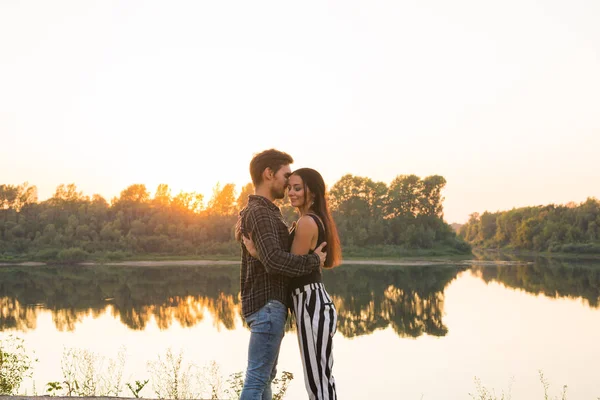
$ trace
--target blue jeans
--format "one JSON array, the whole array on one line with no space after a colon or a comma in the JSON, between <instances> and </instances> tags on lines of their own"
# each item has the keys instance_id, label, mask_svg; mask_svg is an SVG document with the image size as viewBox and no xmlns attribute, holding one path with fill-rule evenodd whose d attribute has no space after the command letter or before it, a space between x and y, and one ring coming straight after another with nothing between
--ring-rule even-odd
<instances>
[{"instance_id":1,"label":"blue jeans","mask_svg":"<svg viewBox=\"0 0 600 400\"><path fill-rule=\"evenodd\" d=\"M270 300L263 307L246 318L246 321L250 328L251 332L248 353L248 364L243 388L241 393L240 400L272 400L271 382L276 377L276 367L282 339L284 335L287 312L287 306L276 300Z\"/></svg>"}]
</instances>

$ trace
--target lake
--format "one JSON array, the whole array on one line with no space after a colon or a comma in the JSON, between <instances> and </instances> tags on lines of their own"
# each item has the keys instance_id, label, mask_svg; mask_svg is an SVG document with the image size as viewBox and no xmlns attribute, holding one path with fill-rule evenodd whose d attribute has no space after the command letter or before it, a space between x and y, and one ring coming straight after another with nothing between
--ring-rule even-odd
<instances>
[{"instance_id":1,"label":"lake","mask_svg":"<svg viewBox=\"0 0 600 400\"><path fill-rule=\"evenodd\" d=\"M325 283L339 313L338 329L334 341L334 374L340 399L476 399L480 390L494 390L498 397L510 390L512 399L544 399L544 386L539 373L549 385L548 396L560 398L563 385L567 385L567 399L597 399L600 395L600 378L596 367L600 356L600 261L542 259L527 260L489 259L443 265L344 265L324 274ZM168 352L176 359L181 356L181 374L189 380L179 387L210 398L211 383L224 399L228 376L245 369L249 333L240 319L239 268L234 265L151 267L125 266L0 266L0 340L14 334L23 339L27 350L39 360L34 364L33 377L22 384L19 393L44 394L47 382L64 382L66 373L77 371L97 380L98 387L116 385L122 388L121 395L133 397L125 383L150 379L139 395L156 398L152 383L159 387L169 363ZM291 323L282 344L278 370L294 374L284 399L306 399L297 339ZM71 365L76 355L80 365Z\"/></svg>"}]
</instances>

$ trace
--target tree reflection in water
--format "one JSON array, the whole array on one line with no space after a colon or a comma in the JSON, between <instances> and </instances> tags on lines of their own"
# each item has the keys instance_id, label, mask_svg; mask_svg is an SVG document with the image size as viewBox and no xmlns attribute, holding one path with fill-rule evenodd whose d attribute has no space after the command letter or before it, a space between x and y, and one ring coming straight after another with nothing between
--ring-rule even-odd
<instances>
[{"instance_id":1,"label":"tree reflection in water","mask_svg":"<svg viewBox=\"0 0 600 400\"><path fill-rule=\"evenodd\" d=\"M50 310L56 329L63 331L73 331L77 323L89 316L96 317L108 312L132 330L143 330L153 318L160 329L167 329L175 323L185 327L192 327L204 320L208 312L216 329L234 329L240 318L239 285L239 271L238 266L131 267L78 266L10 267L0 268L0 331L8 330L27 331L36 329L37 318L42 309ZM473 267L450 265L438 266L415 266L347 265L324 273L325 284L335 303L338 313L338 332L347 337L365 335L390 326L399 337L418 337L424 334L444 337L448 331L442 320L444 313L444 290L457 276L459 272L469 269L486 282L497 281L508 287L553 297L584 298L591 307L598 307L600 296L600 267L578 261L575 265L562 261L541 259L532 264L522 265L494 265L474 263ZM293 323L288 323L288 329L293 329Z\"/></svg>"},{"instance_id":2,"label":"tree reflection in water","mask_svg":"<svg viewBox=\"0 0 600 400\"><path fill-rule=\"evenodd\" d=\"M597 309L600 304L600 260L573 260L539 257L526 260L530 263L520 265L518 260L514 261L517 265L495 265L491 263L474 263L471 269L473 274L488 283L493 281L498 282L509 288L522 290L535 295L541 294L551 298L568 298L573 299L582 298L589 307Z\"/></svg>"}]
</instances>

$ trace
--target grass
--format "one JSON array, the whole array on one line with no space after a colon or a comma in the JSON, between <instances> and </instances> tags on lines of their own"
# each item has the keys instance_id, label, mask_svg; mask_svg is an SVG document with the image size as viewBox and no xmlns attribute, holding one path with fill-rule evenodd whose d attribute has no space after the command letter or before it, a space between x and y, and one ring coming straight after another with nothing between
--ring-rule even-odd
<instances>
[{"instance_id":1,"label":"grass","mask_svg":"<svg viewBox=\"0 0 600 400\"><path fill-rule=\"evenodd\" d=\"M244 373L240 371L229 375L228 380L222 376L218 365L214 360L202 368L185 360L183 350L176 354L169 348L165 353L147 362L146 376L133 382L124 382L123 375L126 359L126 349L121 347L116 359L111 359L85 349L71 348L63 348L60 369L55 370L57 380L45 383L45 394L53 396L96 397L118 397L127 395L126 387L135 398L139 398L146 387L154 393L150 396L160 399L184 400L185 399L238 400L243 386ZM23 339L10 335L4 339L0 338L0 396L5 395L18 396L22 381L26 378L32 378L32 360L25 348ZM272 382L273 400L282 400L293 377L291 373L284 371ZM34 381L33 395L38 396Z\"/></svg>"},{"instance_id":2,"label":"grass","mask_svg":"<svg viewBox=\"0 0 600 400\"><path fill-rule=\"evenodd\" d=\"M385 245L375 245L364 247L344 246L343 251L343 260L355 260L361 261L370 260L379 260L383 261L404 260L445 261L460 261L474 258L472 254L459 254L454 248L447 246L441 246L429 249L410 249L399 246ZM218 261L239 261L240 254L208 254L186 255L164 254L134 254L123 252L114 252L89 254L84 262L95 262L99 263L137 261L193 261L197 260ZM28 254L23 254L16 256L0 256L0 262L6 263L37 262L44 262L54 264L61 264L61 261L47 261Z\"/></svg>"},{"instance_id":3,"label":"grass","mask_svg":"<svg viewBox=\"0 0 600 400\"><path fill-rule=\"evenodd\" d=\"M47 383L45 394L53 396L57 395L82 397L99 396L126 396L125 386L135 398L141 397L144 388L154 391L152 396L161 399L221 399L238 400L243 384L243 372L232 373L227 380L221 374L218 364L214 361L201 368L184 360L183 350L176 354L169 348L167 352L148 362L146 374L141 380L134 380L135 384L123 380L126 350L122 346L116 359L106 359L102 356L84 349L64 348L60 369L62 377L56 376L59 380ZM32 376L31 363L22 339L11 337L0 340L0 364L5 385L0 394L17 395L23 378ZM485 387L479 378L475 377L475 392L467 394L474 400L511 400L514 377L510 382L507 390L502 390L497 394L495 389ZM542 370L538 370L541 387L539 400L567 400L567 385L563 385L559 391L553 390ZM273 381L273 400L283 400L294 375L285 371ZM7 371L11 371L11 377L7 378ZM37 396L35 385L32 393Z\"/></svg>"},{"instance_id":4,"label":"grass","mask_svg":"<svg viewBox=\"0 0 600 400\"><path fill-rule=\"evenodd\" d=\"M489 389L484 386L479 378L475 377L476 393L469 393L469 396L474 400L511 400L512 394L512 384L514 381L514 377L510 382L507 391L502 390L497 395L495 389ZM559 395L553 396L550 393L550 385L544 375L542 370L538 371L540 381L543 388L543 400L567 400L567 385L563 385ZM600 400L599 396L598 400Z\"/></svg>"},{"instance_id":5,"label":"grass","mask_svg":"<svg viewBox=\"0 0 600 400\"><path fill-rule=\"evenodd\" d=\"M89 258L88 258L83 262L95 262L99 263L137 261L190 261L197 260L220 261L237 261L240 259L239 255L204 255L166 255L148 254L142 255L138 254L134 255L128 255L124 257L115 258L92 254ZM21 256L0 256L0 262L3 263L16 264L26 262L39 262L51 264L62 264L58 261L46 262L48 261L41 261L33 257L23 255Z\"/></svg>"},{"instance_id":6,"label":"grass","mask_svg":"<svg viewBox=\"0 0 600 400\"><path fill-rule=\"evenodd\" d=\"M90 259L89 261L109 262L116 261L189 261L198 260L221 261L237 261L241 258L238 254L237 256L222 254L212 255L171 255L141 254L143 255L135 254L121 260L111 260L106 258L100 257L96 259Z\"/></svg>"},{"instance_id":7,"label":"grass","mask_svg":"<svg viewBox=\"0 0 600 400\"><path fill-rule=\"evenodd\" d=\"M473 254L492 254L516 256L533 257L540 257L562 259L583 259L600 260L600 254L586 253L556 252L545 252L524 250L503 248L504 249L489 248L477 247L473 249Z\"/></svg>"}]
</instances>

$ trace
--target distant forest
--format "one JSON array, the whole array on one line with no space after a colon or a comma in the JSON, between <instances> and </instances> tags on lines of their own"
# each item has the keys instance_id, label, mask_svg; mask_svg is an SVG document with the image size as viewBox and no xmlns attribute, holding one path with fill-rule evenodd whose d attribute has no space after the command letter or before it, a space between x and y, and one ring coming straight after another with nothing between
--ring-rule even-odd
<instances>
[{"instance_id":1,"label":"distant forest","mask_svg":"<svg viewBox=\"0 0 600 400\"><path fill-rule=\"evenodd\" d=\"M544 206L526 207L492 213L486 212L480 215L476 213L471 214L469 221L458 229L459 235L475 247L523 250L541 252L590 253L600 254L600 200L593 198L589 198L580 204L571 203L564 205L556 205L552 204Z\"/></svg>"},{"instance_id":2,"label":"distant forest","mask_svg":"<svg viewBox=\"0 0 600 400\"><path fill-rule=\"evenodd\" d=\"M26 183L21 185L0 185L0 260L31 260L64 262L85 260L89 258L116 260L148 255L165 256L238 256L240 248L233 238L233 229L239 210L245 206L249 194L253 193L253 184L246 184L238 193L234 184L216 185L208 202L201 194L182 192L174 195L167 184L160 184L152 197L144 184L133 184L109 201L99 195L85 196L72 184L58 186L53 196L45 201L38 201L37 188ZM333 215L338 227L345 255L392 255L415 249L427 249L434 254L470 253L470 246L443 220L442 191L446 183L444 177L436 175L423 178L413 175L399 175L388 185L363 177L345 175L329 189L329 199ZM284 198L278 203L286 220L290 222L297 218L295 211Z\"/></svg>"}]
</instances>

